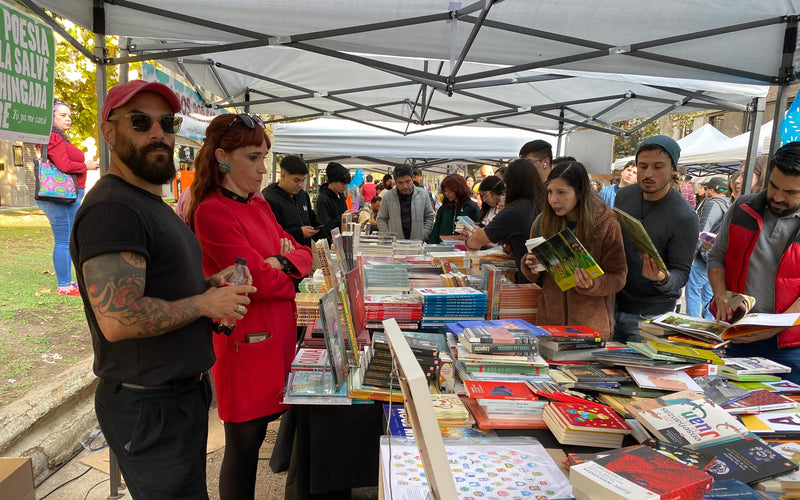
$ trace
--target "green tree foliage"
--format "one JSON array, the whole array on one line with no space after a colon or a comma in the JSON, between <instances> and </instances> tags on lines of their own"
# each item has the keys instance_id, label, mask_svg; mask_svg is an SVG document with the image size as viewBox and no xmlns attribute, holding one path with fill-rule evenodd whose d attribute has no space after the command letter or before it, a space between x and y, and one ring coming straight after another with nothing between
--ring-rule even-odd
<instances>
[{"instance_id":1,"label":"green tree foliage","mask_svg":"<svg viewBox=\"0 0 800 500\"><path fill-rule=\"evenodd\" d=\"M54 97L70 105L72 112L72 125L67 134L71 141L77 144L90 137L98 140L97 106L95 82L96 68L95 64L76 49L68 42L56 34L56 54L54 84ZM90 51L94 51L94 38L91 32L62 19L56 18L69 34ZM107 66L107 89L119 82L118 66ZM117 38L105 37L109 53L113 54L117 47Z\"/></svg>"},{"instance_id":2,"label":"green tree foliage","mask_svg":"<svg viewBox=\"0 0 800 500\"><path fill-rule=\"evenodd\" d=\"M658 121L655 121L648 124L634 133L624 137L616 136L614 140L613 151L615 160L621 158L634 155L639 144L644 138L661 133ZM645 121L645 119L630 119L630 120L614 123L614 125L625 130L631 130Z\"/></svg>"}]
</instances>

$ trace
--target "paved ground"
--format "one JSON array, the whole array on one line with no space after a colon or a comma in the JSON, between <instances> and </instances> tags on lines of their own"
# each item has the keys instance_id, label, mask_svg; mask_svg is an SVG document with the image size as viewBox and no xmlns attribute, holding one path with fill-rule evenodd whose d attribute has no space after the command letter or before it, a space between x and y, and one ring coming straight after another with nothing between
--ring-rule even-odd
<instances>
[{"instance_id":1,"label":"paved ground","mask_svg":"<svg viewBox=\"0 0 800 500\"><path fill-rule=\"evenodd\" d=\"M109 474L83 462L94 463L102 469L107 469L107 450L94 451L85 448L83 451L40 485L36 490L36 499L41 500L46 498L50 500L104 500L109 498L110 492ZM270 469L268 463L277 434L279 421L270 424L264 444L261 449L255 498L267 500L282 499L287 473L274 474ZM218 477L224 451L224 435L216 415L216 409L211 409L210 416L209 449L207 467L209 496L211 500L218 500ZM359 488L353 490L353 500L372 500L378 498L377 488ZM95 450L101 448L104 443L101 436L88 446ZM124 489L119 491L123 498L131 498Z\"/></svg>"}]
</instances>

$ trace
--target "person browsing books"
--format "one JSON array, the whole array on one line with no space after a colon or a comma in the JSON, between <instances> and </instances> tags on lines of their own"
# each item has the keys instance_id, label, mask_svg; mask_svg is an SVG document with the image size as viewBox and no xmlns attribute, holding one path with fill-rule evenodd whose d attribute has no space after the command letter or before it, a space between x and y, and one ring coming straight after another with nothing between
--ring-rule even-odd
<instances>
[{"instance_id":1,"label":"person browsing books","mask_svg":"<svg viewBox=\"0 0 800 500\"><path fill-rule=\"evenodd\" d=\"M207 499L206 470L206 450L211 389L205 373L215 362L209 318L232 317L242 321L250 300L245 294L258 292L250 285L223 286L233 267L203 278L201 245L180 217L162 199L162 186L175 177L174 142L181 123L179 97L168 87L159 83L134 80L111 88L102 107L100 129L111 150L109 170L86 195L74 221L70 249L89 327L95 359L93 369L99 379L95 396L95 413L105 437L117 460L132 498L180 498Z\"/></svg>"},{"instance_id":2,"label":"person browsing books","mask_svg":"<svg viewBox=\"0 0 800 500\"><path fill-rule=\"evenodd\" d=\"M434 225L428 243L440 243L440 236L450 236L454 234L458 216L466 216L474 221L478 217L479 209L477 205L471 198L472 193L463 177L458 174L450 174L439 184L443 194L443 202L436 214Z\"/></svg>"},{"instance_id":3,"label":"person browsing books","mask_svg":"<svg viewBox=\"0 0 800 500\"><path fill-rule=\"evenodd\" d=\"M712 244L707 241L698 240L694 259L685 289L686 301L686 315L700 317L710 319L714 316L705 308L712 298L712 291L707 276L707 257ZM724 216L731 202L727 196L727 180L723 177L713 177L703 184L706 193L706 197L697 210L699 217L699 227L702 232L716 234L720 227Z\"/></svg>"},{"instance_id":4,"label":"person browsing books","mask_svg":"<svg viewBox=\"0 0 800 500\"><path fill-rule=\"evenodd\" d=\"M773 313L800 312L800 195L800 142L791 142L777 150L769 166L767 189L759 193L742 196L727 212L708 257L708 276L713 292L713 308L716 320L728 320L733 312L727 297L727 291L746 294L755 298L756 302L750 312ZM791 327L778 332L772 331L733 338L728 348L728 356L735 357L761 356L791 367L792 371L784 377L800 384L800 327Z\"/></svg>"},{"instance_id":5,"label":"person browsing books","mask_svg":"<svg viewBox=\"0 0 800 500\"><path fill-rule=\"evenodd\" d=\"M317 236L326 238L330 244L332 238L331 231L341 226L341 215L348 210L347 201L347 187L351 180L351 176L347 168L336 162L330 162L326 168L327 182L320 186L316 204L316 213L319 224L323 226Z\"/></svg>"},{"instance_id":6,"label":"person browsing books","mask_svg":"<svg viewBox=\"0 0 800 500\"><path fill-rule=\"evenodd\" d=\"M478 250L486 245L503 243L507 253L513 256L518 269L516 278L518 283L524 283L528 282L527 278L519 271L522 257L526 254L525 244L532 224L546 202L547 196L545 187L536 169L532 169L529 160L519 159L511 163L506 170L504 179L506 186L506 205L486 227L477 229L469 235L466 241L466 247L470 250Z\"/></svg>"},{"instance_id":7,"label":"person browsing books","mask_svg":"<svg viewBox=\"0 0 800 500\"><path fill-rule=\"evenodd\" d=\"M494 218L501 208L500 205L505 192L505 185L501 179L493 174L483 179L479 186L478 192L482 202L481 208L476 222L482 226L486 226Z\"/></svg>"},{"instance_id":8,"label":"person browsing books","mask_svg":"<svg viewBox=\"0 0 800 500\"><path fill-rule=\"evenodd\" d=\"M677 190L677 166L680 154L680 146L671 138L661 135L647 137L639 144L635 157L637 164L637 183L620 189L615 199L615 206L640 221L669 273L659 267L655 258L648 254L638 255L627 233L623 231L623 239L628 270L625 287L617 293L616 304L614 340L619 342L640 341L639 320L675 310L676 303L687 280L696 247L698 236L698 218L691 206Z\"/></svg>"},{"instance_id":9,"label":"person browsing books","mask_svg":"<svg viewBox=\"0 0 800 500\"><path fill-rule=\"evenodd\" d=\"M303 187L309 172L306 163L298 156L290 155L282 158L280 165L280 180L263 189L262 194L270 206L276 219L283 229L293 237L300 244L311 247L312 240L319 231L316 215L311 206L310 198Z\"/></svg>"},{"instance_id":10,"label":"person browsing books","mask_svg":"<svg viewBox=\"0 0 800 500\"><path fill-rule=\"evenodd\" d=\"M245 114L224 114L213 118L206 131L206 139L195 160L196 173L192 186L193 199L188 214L189 225L195 232L202 248L204 270L215 273L240 257L245 259L257 291L251 293L248 314L237 322L231 335L215 334L212 338L217 359L212 369L219 416L224 423L226 447L220 472L219 491L221 499L253 499L254 495L259 453L269 423L279 417L288 407L282 404L285 381L295 354L297 312L293 279L306 275L311 270L312 256L310 248L300 244L278 224L268 202L254 194L259 191L266 168L264 159L269 150L270 142L260 118Z\"/></svg>"},{"instance_id":11,"label":"person browsing books","mask_svg":"<svg viewBox=\"0 0 800 500\"><path fill-rule=\"evenodd\" d=\"M580 162L557 165L550 171L547 184L548 202L530 229L530 237L550 238L566 228L571 229L603 271L602 275L591 278L585 269L578 267L574 272L575 287L562 292L549 272L544 274L538 306L537 323L547 325L579 325L591 327L600 332L605 340L610 339L612 332L614 295L624 286L627 272L621 229L613 211L601 201L592 189L587 171ZM537 261L533 254L529 253L523 257L521 270L527 279L533 282L538 280Z\"/></svg>"},{"instance_id":12,"label":"person browsing books","mask_svg":"<svg viewBox=\"0 0 800 500\"><path fill-rule=\"evenodd\" d=\"M399 238L428 241L433 225L435 217L426 189L414 185L413 176L413 168L409 165L398 165L394 171L394 177L395 187L382 195L382 202L377 219L379 232L386 233L393 233Z\"/></svg>"}]
</instances>

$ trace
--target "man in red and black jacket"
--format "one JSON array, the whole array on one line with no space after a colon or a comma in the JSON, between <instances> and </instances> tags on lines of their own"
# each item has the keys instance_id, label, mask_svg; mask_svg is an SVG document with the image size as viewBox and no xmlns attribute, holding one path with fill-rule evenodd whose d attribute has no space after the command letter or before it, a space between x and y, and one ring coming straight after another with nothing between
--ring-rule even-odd
<instances>
[{"instance_id":1,"label":"man in red and black jacket","mask_svg":"<svg viewBox=\"0 0 800 500\"><path fill-rule=\"evenodd\" d=\"M728 290L753 296L757 301L751 312L771 313L800 312L800 206L800 142L793 142L783 146L776 152L770 165L769 183L766 190L754 195L742 196L727 213L708 258L708 276L712 287L716 320L727 320L734 313L725 295ZM793 372L784 377L800 384L800 326L778 331L771 331L734 338L728 349L729 357L762 356L791 367Z\"/></svg>"}]
</instances>

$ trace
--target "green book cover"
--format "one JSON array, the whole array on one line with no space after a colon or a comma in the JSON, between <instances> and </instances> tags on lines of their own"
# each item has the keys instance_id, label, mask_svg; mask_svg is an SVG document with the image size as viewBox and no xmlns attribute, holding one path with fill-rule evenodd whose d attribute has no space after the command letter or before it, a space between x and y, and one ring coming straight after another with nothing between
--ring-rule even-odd
<instances>
[{"instance_id":1,"label":"green book cover","mask_svg":"<svg viewBox=\"0 0 800 500\"><path fill-rule=\"evenodd\" d=\"M536 257L539 263L543 265L562 291L575 287L574 271L578 268L583 268L591 278L595 278L603 274L602 269L570 229L567 228L533 247L532 239L527 241L528 248Z\"/></svg>"},{"instance_id":2,"label":"green book cover","mask_svg":"<svg viewBox=\"0 0 800 500\"><path fill-rule=\"evenodd\" d=\"M658 266L665 274L668 277L670 273L648 234L639 220L618 208L614 208L615 214L621 227L631 242L640 257L645 254L651 255L655 259Z\"/></svg>"}]
</instances>

